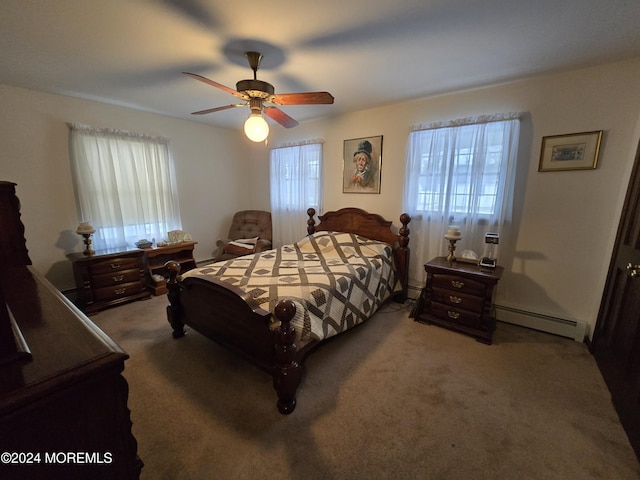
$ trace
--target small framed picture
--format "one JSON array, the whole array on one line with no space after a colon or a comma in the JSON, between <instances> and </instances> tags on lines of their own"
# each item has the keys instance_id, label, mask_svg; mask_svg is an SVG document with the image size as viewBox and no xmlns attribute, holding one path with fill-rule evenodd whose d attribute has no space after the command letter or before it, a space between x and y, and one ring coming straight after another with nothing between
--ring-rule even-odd
<instances>
[{"instance_id":1,"label":"small framed picture","mask_svg":"<svg viewBox=\"0 0 640 480\"><path fill-rule=\"evenodd\" d=\"M576 170L595 169L597 164L602 134L602 130L587 132L543 137L538 171L543 172L547 171Z\"/></svg>"},{"instance_id":2,"label":"small framed picture","mask_svg":"<svg viewBox=\"0 0 640 480\"><path fill-rule=\"evenodd\" d=\"M368 137L346 140L344 141L343 164L343 193L380 193L381 177L382 145L382 141L383 137L381 136Z\"/></svg>"}]
</instances>

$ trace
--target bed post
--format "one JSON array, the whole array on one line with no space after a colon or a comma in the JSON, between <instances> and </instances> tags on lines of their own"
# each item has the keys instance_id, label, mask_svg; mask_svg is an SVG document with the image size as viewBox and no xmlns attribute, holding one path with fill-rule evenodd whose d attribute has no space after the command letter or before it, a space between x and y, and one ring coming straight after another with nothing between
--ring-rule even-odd
<instances>
[{"instance_id":1,"label":"bed post","mask_svg":"<svg viewBox=\"0 0 640 480\"><path fill-rule=\"evenodd\" d=\"M276 361L273 374L273 384L278 396L277 407L281 414L289 414L294 411L296 404L296 391L301 381L302 370L300 365L295 359L297 347L295 341L295 328L290 323L296 312L296 305L290 300L281 300L276 304L275 311L275 316L281 323L276 332Z\"/></svg>"},{"instance_id":2,"label":"bed post","mask_svg":"<svg viewBox=\"0 0 640 480\"><path fill-rule=\"evenodd\" d=\"M315 231L315 221L314 217L316 213L315 209L310 207L307 211L307 216L308 214L309 218L307 221L307 229L308 235L312 235Z\"/></svg>"},{"instance_id":3,"label":"bed post","mask_svg":"<svg viewBox=\"0 0 640 480\"><path fill-rule=\"evenodd\" d=\"M169 274L169 279L167 284L169 305L167 307L167 318L173 329L173 337L178 338L183 337L185 334L184 324L181 317L182 315L182 309L180 301L180 296L181 286L178 280L178 276L180 272L181 267L179 263L174 261L169 261L165 263L165 268Z\"/></svg>"},{"instance_id":4,"label":"bed post","mask_svg":"<svg viewBox=\"0 0 640 480\"><path fill-rule=\"evenodd\" d=\"M399 265L402 265L402 270L400 273L400 280L402 287L402 292L396 295L394 299L398 302L403 303L406 301L408 294L408 282L409 270L410 250L408 246L410 230L408 226L412 218L406 212L400 215L400 221L403 225L399 230L399 246L396 251L396 257Z\"/></svg>"}]
</instances>

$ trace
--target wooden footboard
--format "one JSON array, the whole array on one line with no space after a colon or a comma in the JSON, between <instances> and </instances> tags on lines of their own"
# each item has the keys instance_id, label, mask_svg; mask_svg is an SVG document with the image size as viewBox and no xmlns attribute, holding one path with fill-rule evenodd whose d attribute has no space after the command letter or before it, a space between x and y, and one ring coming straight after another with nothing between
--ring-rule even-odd
<instances>
[{"instance_id":1,"label":"wooden footboard","mask_svg":"<svg viewBox=\"0 0 640 480\"><path fill-rule=\"evenodd\" d=\"M171 261L165 264L170 276L167 284L169 304L167 308L167 318L173 329L173 338L179 338L185 335L185 324L220 344L234 350L257 366L273 376L274 387L278 396L278 410L285 415L293 412L296 404L295 394L301 379L301 352L298 352L295 341L295 329L290 323L297 309L292 301L281 300L275 307L275 315L281 325L270 329L272 322L271 313L256 305L242 290L211 278L201 278L196 275L180 280L180 266L177 262Z\"/></svg>"}]
</instances>

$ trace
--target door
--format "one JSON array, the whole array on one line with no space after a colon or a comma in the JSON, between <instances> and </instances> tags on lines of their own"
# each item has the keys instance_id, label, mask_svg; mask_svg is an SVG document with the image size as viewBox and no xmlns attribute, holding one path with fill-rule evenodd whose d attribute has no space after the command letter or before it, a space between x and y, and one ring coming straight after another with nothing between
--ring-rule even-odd
<instances>
[{"instance_id":1,"label":"door","mask_svg":"<svg viewBox=\"0 0 640 480\"><path fill-rule=\"evenodd\" d=\"M639 459L640 459L640 145L639 145L624 206L598 317L590 348L611 392L612 399L624 428Z\"/></svg>"}]
</instances>

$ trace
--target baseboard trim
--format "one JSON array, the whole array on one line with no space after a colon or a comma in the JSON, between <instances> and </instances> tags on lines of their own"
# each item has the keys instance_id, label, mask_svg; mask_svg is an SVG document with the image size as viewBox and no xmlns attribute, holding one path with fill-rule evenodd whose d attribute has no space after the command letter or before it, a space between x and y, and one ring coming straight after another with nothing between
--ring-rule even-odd
<instances>
[{"instance_id":1,"label":"baseboard trim","mask_svg":"<svg viewBox=\"0 0 640 480\"><path fill-rule=\"evenodd\" d=\"M588 335L588 325L584 322L567 320L562 318L495 304L496 320L517 325L569 338L579 342L584 342Z\"/></svg>"}]
</instances>

